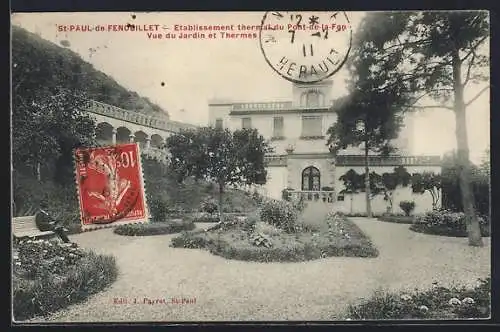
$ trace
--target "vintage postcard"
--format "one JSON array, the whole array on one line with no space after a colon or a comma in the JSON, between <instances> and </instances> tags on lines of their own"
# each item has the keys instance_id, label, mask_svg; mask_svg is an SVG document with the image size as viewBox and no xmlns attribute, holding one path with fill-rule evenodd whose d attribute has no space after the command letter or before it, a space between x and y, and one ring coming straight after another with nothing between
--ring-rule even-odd
<instances>
[{"instance_id":1,"label":"vintage postcard","mask_svg":"<svg viewBox=\"0 0 500 332\"><path fill-rule=\"evenodd\" d=\"M490 17L488 11L329 11L205 12L49 12L11 14L12 128L12 296L13 322L20 323L249 322L308 321L312 322L486 320L491 317L490 166L489 152L490 72Z\"/></svg>"}]
</instances>

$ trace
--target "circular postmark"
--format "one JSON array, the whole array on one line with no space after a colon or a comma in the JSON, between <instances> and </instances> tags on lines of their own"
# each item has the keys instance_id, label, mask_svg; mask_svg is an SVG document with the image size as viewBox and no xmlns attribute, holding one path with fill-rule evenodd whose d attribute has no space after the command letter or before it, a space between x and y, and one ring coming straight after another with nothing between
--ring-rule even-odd
<instances>
[{"instance_id":1,"label":"circular postmark","mask_svg":"<svg viewBox=\"0 0 500 332\"><path fill-rule=\"evenodd\" d=\"M352 31L350 22L346 13L342 11L332 12L276 12L266 12L263 17L259 34L260 47L266 61L274 71L287 80L297 83L315 83L328 78L334 74L344 65L350 52L352 40Z\"/></svg>"}]
</instances>

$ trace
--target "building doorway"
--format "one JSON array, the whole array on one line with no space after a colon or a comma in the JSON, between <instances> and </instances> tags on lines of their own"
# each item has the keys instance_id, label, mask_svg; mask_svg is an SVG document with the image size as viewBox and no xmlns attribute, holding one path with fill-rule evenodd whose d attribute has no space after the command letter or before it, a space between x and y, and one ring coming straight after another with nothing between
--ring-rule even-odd
<instances>
[{"instance_id":1,"label":"building doorway","mask_svg":"<svg viewBox=\"0 0 500 332\"><path fill-rule=\"evenodd\" d=\"M310 167L305 168L302 173L302 190L305 191L320 191L321 186L320 185L320 172L318 168L312 166L308 166Z\"/></svg>"}]
</instances>

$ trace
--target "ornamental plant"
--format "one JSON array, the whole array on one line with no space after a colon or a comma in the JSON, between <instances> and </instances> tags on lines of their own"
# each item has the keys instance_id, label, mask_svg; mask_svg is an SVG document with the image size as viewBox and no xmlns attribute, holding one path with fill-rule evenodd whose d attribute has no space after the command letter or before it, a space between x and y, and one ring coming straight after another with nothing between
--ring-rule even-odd
<instances>
[{"instance_id":1,"label":"ornamental plant","mask_svg":"<svg viewBox=\"0 0 500 332\"><path fill-rule=\"evenodd\" d=\"M60 242L43 240L32 240L28 239L20 242L18 245L17 255L14 256L13 262L16 269L15 272L28 278L34 278L41 275L49 273L61 275L71 266L75 265L85 254L82 250L78 248L73 244L65 244Z\"/></svg>"},{"instance_id":2,"label":"ornamental plant","mask_svg":"<svg viewBox=\"0 0 500 332\"><path fill-rule=\"evenodd\" d=\"M401 201L399 204L400 207L404 212L406 216L410 216L412 212L415 208L415 202L411 201Z\"/></svg>"},{"instance_id":3,"label":"ornamental plant","mask_svg":"<svg viewBox=\"0 0 500 332\"><path fill-rule=\"evenodd\" d=\"M205 199L201 204L200 210L203 212L210 213L208 214L213 214L218 211L218 207L217 202L213 199Z\"/></svg>"},{"instance_id":4,"label":"ornamental plant","mask_svg":"<svg viewBox=\"0 0 500 332\"><path fill-rule=\"evenodd\" d=\"M294 232L297 221L298 215L297 210L293 206L293 205L285 201L281 201L269 199L263 205L260 212L260 216L261 220L277 227L285 231L290 233Z\"/></svg>"},{"instance_id":5,"label":"ornamental plant","mask_svg":"<svg viewBox=\"0 0 500 332\"><path fill-rule=\"evenodd\" d=\"M450 235L457 234L467 234L465 215L463 212L455 212L447 210L434 210L426 213L415 220L415 225L421 229L430 231L437 230L450 233ZM481 227L482 233L487 234L489 226L487 219L478 216L478 220Z\"/></svg>"}]
</instances>

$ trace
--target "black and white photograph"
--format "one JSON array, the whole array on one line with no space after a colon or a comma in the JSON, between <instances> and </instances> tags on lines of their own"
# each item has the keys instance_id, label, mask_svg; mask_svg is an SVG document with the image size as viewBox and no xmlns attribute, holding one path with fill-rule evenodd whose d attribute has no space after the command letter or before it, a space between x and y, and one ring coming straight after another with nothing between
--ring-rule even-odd
<instances>
[{"instance_id":1,"label":"black and white photograph","mask_svg":"<svg viewBox=\"0 0 500 332\"><path fill-rule=\"evenodd\" d=\"M491 319L490 159L490 11L412 11L124 12L27 12L11 14L11 220L12 322L24 324L107 323L249 322L466 321Z\"/></svg>"}]
</instances>

